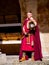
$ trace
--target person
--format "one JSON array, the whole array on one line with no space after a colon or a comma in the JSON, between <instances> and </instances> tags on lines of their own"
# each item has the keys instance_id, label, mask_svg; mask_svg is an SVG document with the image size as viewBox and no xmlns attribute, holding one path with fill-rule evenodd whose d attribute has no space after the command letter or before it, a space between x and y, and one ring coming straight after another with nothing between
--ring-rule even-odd
<instances>
[{"instance_id":1,"label":"person","mask_svg":"<svg viewBox=\"0 0 49 65\"><path fill-rule=\"evenodd\" d=\"M41 45L39 33L38 25L36 21L32 16L32 12L27 12L27 17L24 21L22 29L23 36L22 41L20 48L19 60L20 62L23 61L28 60L29 56L28 58L28 52L30 54L31 51L31 60L34 61L38 60L42 60L42 56ZM30 22L33 22L35 30L33 30L33 24L32 26L31 24L31 28L29 26ZM32 27L32 30L29 30L31 29ZM31 31L31 32L30 33L30 31Z\"/></svg>"}]
</instances>

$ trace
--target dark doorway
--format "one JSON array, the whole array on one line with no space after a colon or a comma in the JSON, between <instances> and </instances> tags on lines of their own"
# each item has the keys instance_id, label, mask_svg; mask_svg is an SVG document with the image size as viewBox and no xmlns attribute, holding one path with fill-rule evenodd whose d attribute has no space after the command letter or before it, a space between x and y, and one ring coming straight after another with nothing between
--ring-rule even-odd
<instances>
[{"instance_id":1,"label":"dark doorway","mask_svg":"<svg viewBox=\"0 0 49 65\"><path fill-rule=\"evenodd\" d=\"M20 24L19 23L21 24L21 11L20 7L19 0L0 0L0 29L0 33L7 33L12 32L10 33L14 32L12 33L17 32L21 32L21 26L15 26L13 24L18 24L16 23ZM7 26L7 24L10 25L8 24L12 24L13 26ZM4 26L6 25L2 25L1 27L1 24L6 24L7 27ZM19 28L19 29L18 30L18 28Z\"/></svg>"},{"instance_id":2,"label":"dark doorway","mask_svg":"<svg viewBox=\"0 0 49 65\"><path fill-rule=\"evenodd\" d=\"M19 0L0 0L0 21L1 25L3 22L3 24L10 23L21 23L21 14L20 7Z\"/></svg>"}]
</instances>

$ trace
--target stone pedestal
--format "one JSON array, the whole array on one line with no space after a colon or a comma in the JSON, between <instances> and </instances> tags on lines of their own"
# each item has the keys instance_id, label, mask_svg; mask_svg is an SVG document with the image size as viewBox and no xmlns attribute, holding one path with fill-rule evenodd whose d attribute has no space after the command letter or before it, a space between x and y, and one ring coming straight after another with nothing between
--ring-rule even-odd
<instances>
[{"instance_id":1,"label":"stone pedestal","mask_svg":"<svg viewBox=\"0 0 49 65\"><path fill-rule=\"evenodd\" d=\"M7 60L6 55L7 54L4 54L0 53L0 64L5 64Z\"/></svg>"}]
</instances>

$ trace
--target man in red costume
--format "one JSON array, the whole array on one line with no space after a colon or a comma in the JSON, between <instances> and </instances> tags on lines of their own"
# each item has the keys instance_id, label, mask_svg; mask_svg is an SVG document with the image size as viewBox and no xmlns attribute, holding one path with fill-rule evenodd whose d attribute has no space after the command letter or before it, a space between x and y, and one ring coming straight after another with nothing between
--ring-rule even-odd
<instances>
[{"instance_id":1,"label":"man in red costume","mask_svg":"<svg viewBox=\"0 0 49 65\"><path fill-rule=\"evenodd\" d=\"M23 27L22 28L22 32L24 36L22 40L20 51L19 60L22 61L29 59L28 58L28 57L27 53L31 52L31 57L32 61L37 60L42 60L42 56L41 45L39 33L38 24L37 23L32 16L32 14L33 13L29 12L27 13L27 17L24 21ZM35 30L32 30L30 33L30 28L29 23L32 22L33 22L34 26L34 27L33 26L32 24L31 26L33 29L35 27Z\"/></svg>"}]
</instances>

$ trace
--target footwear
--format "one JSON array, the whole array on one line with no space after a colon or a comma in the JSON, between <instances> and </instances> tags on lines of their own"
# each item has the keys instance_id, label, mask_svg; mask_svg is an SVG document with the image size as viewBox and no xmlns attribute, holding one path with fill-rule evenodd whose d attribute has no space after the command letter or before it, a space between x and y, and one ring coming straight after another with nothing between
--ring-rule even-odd
<instances>
[{"instance_id":1,"label":"footwear","mask_svg":"<svg viewBox=\"0 0 49 65\"><path fill-rule=\"evenodd\" d=\"M42 58L39 60L42 61Z\"/></svg>"},{"instance_id":2,"label":"footwear","mask_svg":"<svg viewBox=\"0 0 49 65\"><path fill-rule=\"evenodd\" d=\"M35 61L34 56L32 56L31 60L34 61Z\"/></svg>"},{"instance_id":3,"label":"footwear","mask_svg":"<svg viewBox=\"0 0 49 65\"><path fill-rule=\"evenodd\" d=\"M26 60L25 56L24 58L23 56L19 61L21 62Z\"/></svg>"}]
</instances>

